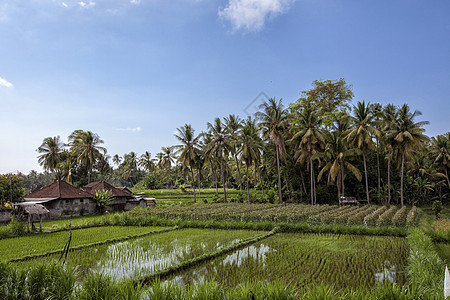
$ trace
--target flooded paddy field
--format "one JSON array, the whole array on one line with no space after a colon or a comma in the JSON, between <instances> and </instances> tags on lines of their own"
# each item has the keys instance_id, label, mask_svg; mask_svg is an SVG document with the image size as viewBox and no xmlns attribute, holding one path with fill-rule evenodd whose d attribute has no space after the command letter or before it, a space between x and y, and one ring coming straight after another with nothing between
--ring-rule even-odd
<instances>
[{"instance_id":1,"label":"flooded paddy field","mask_svg":"<svg viewBox=\"0 0 450 300\"><path fill-rule=\"evenodd\" d=\"M188 285L198 282L206 282L213 281L228 287L232 287L249 280L268 282L281 281L288 285L301 288L319 284L331 285L340 289L351 289L361 287L373 287L377 281L387 281L399 284L405 284L405 268L408 249L406 239L402 238L322 234L301 234L288 233L284 234L277 234L261 241L185 271L168 280Z\"/></svg>"}]
</instances>

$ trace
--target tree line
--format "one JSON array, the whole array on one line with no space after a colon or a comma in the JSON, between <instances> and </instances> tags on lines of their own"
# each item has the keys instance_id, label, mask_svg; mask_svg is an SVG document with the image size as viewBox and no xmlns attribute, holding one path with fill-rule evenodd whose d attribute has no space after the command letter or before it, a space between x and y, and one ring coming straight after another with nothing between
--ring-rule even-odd
<instances>
[{"instance_id":1,"label":"tree line","mask_svg":"<svg viewBox=\"0 0 450 300\"><path fill-rule=\"evenodd\" d=\"M426 203L436 200L448 199L450 188L448 173L450 165L450 133L430 138L426 135L423 127L429 122L416 120L421 112L411 110L408 104L398 106L360 101L353 103L352 87L342 78L338 80L314 81L310 90L304 91L299 99L286 107L281 99L272 98L262 103L255 114L243 119L236 115L231 115L208 122L205 130L197 133L189 123L176 129L175 137L179 143L161 149L154 157L147 151L139 157L135 152L109 157L98 135L89 131L75 130L68 138L68 144L62 143L59 137L46 137L38 150L38 159L43 168L55 178L63 179L75 185L83 185L94 179L106 179L118 185L138 186L144 188L177 187L182 184L192 185L195 201L200 187L214 187L218 196L219 189L223 189L223 200L227 201L227 188L236 188L246 193L247 201L251 200L251 188L263 198L271 191L276 193L279 202L334 203L343 195L355 196L367 202L409 204Z\"/></svg>"}]
</instances>

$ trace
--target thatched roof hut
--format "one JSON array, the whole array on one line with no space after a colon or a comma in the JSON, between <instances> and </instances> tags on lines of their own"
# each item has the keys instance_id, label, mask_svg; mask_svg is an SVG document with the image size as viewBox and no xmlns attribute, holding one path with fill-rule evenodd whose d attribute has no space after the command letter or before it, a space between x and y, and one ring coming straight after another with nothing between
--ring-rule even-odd
<instances>
[{"instance_id":1,"label":"thatched roof hut","mask_svg":"<svg viewBox=\"0 0 450 300\"><path fill-rule=\"evenodd\" d=\"M25 202L17 204L17 210L18 214L21 214L27 217L27 230L30 231L30 228L32 221L36 221L39 220L40 226L40 231L42 231L42 217L45 215L49 214L49 211L44 205L40 204L28 203Z\"/></svg>"}]
</instances>

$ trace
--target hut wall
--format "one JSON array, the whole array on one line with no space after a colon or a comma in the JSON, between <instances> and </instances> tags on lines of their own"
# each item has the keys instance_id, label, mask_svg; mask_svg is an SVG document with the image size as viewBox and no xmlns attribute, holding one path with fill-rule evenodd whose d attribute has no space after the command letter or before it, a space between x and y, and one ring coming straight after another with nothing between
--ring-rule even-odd
<instances>
[{"instance_id":1,"label":"hut wall","mask_svg":"<svg viewBox=\"0 0 450 300\"><path fill-rule=\"evenodd\" d=\"M82 199L60 199L46 203L45 206L49 209L51 218L54 218L70 216L76 216L87 215L95 213L95 203L93 199L84 198Z\"/></svg>"}]
</instances>

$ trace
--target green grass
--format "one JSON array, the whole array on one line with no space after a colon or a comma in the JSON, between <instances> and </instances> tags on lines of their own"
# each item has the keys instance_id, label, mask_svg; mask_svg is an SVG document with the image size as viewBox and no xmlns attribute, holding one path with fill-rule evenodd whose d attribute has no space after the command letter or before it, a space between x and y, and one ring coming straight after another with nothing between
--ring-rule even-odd
<instances>
[{"instance_id":1,"label":"green grass","mask_svg":"<svg viewBox=\"0 0 450 300\"><path fill-rule=\"evenodd\" d=\"M49 252L63 249L69 237L69 232L55 232L55 233L31 235L21 237L11 238L0 240L0 261L8 261L14 259L18 259L26 256L43 254ZM158 230L166 229L168 227L133 227L107 226L105 227L98 227L82 229L77 229L72 231L72 236L71 247L75 247L109 240L139 234L147 233Z\"/></svg>"},{"instance_id":2,"label":"green grass","mask_svg":"<svg viewBox=\"0 0 450 300\"><path fill-rule=\"evenodd\" d=\"M356 290L361 287L372 287L378 280L389 279L402 286L405 282L404 269L406 264L407 250L406 240L402 238L354 236L342 236L330 234L289 234L283 233L274 235L254 244L212 261L204 263L175 276L176 281L188 284L203 280L217 282L220 286L233 287L250 280L271 282L280 281L285 285L294 286L299 289L309 288L321 284L331 285L338 289L351 289Z\"/></svg>"}]
</instances>

